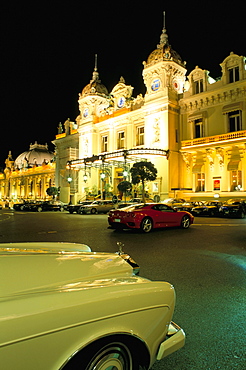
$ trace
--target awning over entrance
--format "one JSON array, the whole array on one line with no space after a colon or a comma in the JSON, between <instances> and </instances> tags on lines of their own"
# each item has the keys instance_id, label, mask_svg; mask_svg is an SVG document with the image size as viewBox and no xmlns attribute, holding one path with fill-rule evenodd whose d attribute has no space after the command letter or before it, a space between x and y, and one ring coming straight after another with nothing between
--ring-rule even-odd
<instances>
[{"instance_id":1,"label":"awning over entrance","mask_svg":"<svg viewBox=\"0 0 246 370\"><path fill-rule=\"evenodd\" d=\"M200 173L203 171L201 171L203 164L203 162L199 162L201 163L196 163L192 168L192 173Z\"/></svg>"},{"instance_id":2,"label":"awning over entrance","mask_svg":"<svg viewBox=\"0 0 246 370\"><path fill-rule=\"evenodd\" d=\"M238 103L234 103L226 105L222 108L222 113L224 114L235 111L240 110L244 109L243 108L243 102L236 102Z\"/></svg>"},{"instance_id":3,"label":"awning over entrance","mask_svg":"<svg viewBox=\"0 0 246 370\"><path fill-rule=\"evenodd\" d=\"M74 168L72 167L79 169L85 166L98 167L103 163L114 164L112 165L118 164L119 166L125 163L141 161L142 160L146 160L145 157L149 155L162 156L166 157L168 159L169 154L169 150L149 148L135 148L127 150L125 149L119 151L103 153L98 155L94 155L91 157L87 157L80 159L72 160L68 162L69 167Z\"/></svg>"},{"instance_id":4,"label":"awning over entrance","mask_svg":"<svg viewBox=\"0 0 246 370\"><path fill-rule=\"evenodd\" d=\"M239 166L240 159L231 159L228 164L227 166L227 170L230 171L238 170L238 166Z\"/></svg>"},{"instance_id":5,"label":"awning over entrance","mask_svg":"<svg viewBox=\"0 0 246 370\"><path fill-rule=\"evenodd\" d=\"M194 121L199 119L203 119L205 117L205 113L204 113L198 112L200 113L195 113L188 116L188 122Z\"/></svg>"}]
</instances>

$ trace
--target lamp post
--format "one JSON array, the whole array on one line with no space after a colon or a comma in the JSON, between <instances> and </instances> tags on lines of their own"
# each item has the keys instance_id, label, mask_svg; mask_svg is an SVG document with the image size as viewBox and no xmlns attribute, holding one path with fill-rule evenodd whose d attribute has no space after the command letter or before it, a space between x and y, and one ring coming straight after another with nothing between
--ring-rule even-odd
<instances>
[{"instance_id":1,"label":"lamp post","mask_svg":"<svg viewBox=\"0 0 246 370\"><path fill-rule=\"evenodd\" d=\"M126 180L128 176L127 166L126 161L127 163L127 152L128 151L124 150L124 155L123 153L124 159L124 165L123 174L124 180Z\"/></svg>"},{"instance_id":2,"label":"lamp post","mask_svg":"<svg viewBox=\"0 0 246 370\"><path fill-rule=\"evenodd\" d=\"M101 195L102 199L105 199L105 197L104 184L106 175L103 171L100 175L101 181Z\"/></svg>"},{"instance_id":3,"label":"lamp post","mask_svg":"<svg viewBox=\"0 0 246 370\"><path fill-rule=\"evenodd\" d=\"M71 199L71 187L72 177L69 175L67 179L67 180L69 184L69 204L72 204Z\"/></svg>"}]
</instances>

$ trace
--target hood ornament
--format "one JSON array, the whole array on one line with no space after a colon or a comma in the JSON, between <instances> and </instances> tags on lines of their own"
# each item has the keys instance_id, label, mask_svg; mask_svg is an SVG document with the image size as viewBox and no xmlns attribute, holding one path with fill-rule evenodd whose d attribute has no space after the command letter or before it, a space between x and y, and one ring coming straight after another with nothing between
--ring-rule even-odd
<instances>
[{"instance_id":1,"label":"hood ornament","mask_svg":"<svg viewBox=\"0 0 246 370\"><path fill-rule=\"evenodd\" d=\"M124 254L123 249L124 245L125 244L121 242L117 242L118 250L117 254L118 253L120 255Z\"/></svg>"}]
</instances>

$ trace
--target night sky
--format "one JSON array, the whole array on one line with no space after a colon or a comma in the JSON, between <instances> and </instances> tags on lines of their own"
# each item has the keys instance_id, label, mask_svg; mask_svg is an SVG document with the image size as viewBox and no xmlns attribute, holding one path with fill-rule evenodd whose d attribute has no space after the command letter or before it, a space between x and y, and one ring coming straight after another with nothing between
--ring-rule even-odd
<instances>
[{"instance_id":1,"label":"night sky","mask_svg":"<svg viewBox=\"0 0 246 370\"><path fill-rule=\"evenodd\" d=\"M6 2L1 7L1 69L1 105L0 168L4 163L10 149L14 159L36 141L40 144L48 144L50 150L55 149L51 143L57 133L58 124L69 118L73 121L78 114L78 95L91 79L95 61L95 54L98 54L98 70L101 81L110 92L123 75L127 84L134 87L133 95L144 94L145 90L142 78L143 63L158 44L163 26L163 11L166 12L166 27L169 38L169 42L187 63L188 74L197 64L200 68L209 70L213 78L221 76L220 64L231 51L237 54L246 56L245 38L246 34L246 19L245 0L235 1L229 3L218 0L175 2L177 1L87 1L51 1L47 2Z\"/></svg>"}]
</instances>

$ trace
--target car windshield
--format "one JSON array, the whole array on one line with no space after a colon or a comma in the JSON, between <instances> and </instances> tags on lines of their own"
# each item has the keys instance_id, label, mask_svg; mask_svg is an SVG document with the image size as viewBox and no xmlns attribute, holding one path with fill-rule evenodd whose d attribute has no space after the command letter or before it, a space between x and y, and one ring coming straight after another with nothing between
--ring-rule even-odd
<instances>
[{"instance_id":1,"label":"car windshield","mask_svg":"<svg viewBox=\"0 0 246 370\"><path fill-rule=\"evenodd\" d=\"M128 211L133 211L139 209L143 209L141 208L147 207L150 205L148 204L140 203L142 204L135 204L125 207L124 208Z\"/></svg>"}]
</instances>

